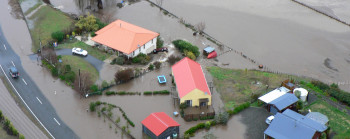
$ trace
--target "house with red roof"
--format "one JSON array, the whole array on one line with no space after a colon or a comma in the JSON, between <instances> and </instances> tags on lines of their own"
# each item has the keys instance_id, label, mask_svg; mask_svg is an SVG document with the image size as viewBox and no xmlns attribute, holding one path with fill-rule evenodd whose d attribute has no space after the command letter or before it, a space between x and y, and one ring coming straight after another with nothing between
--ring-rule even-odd
<instances>
[{"instance_id":1,"label":"house with red roof","mask_svg":"<svg viewBox=\"0 0 350 139\"><path fill-rule=\"evenodd\" d=\"M207 106L211 105L211 93L208 87L202 68L200 64L194 61L189 58L186 57L181 60L172 66L172 71L176 85L178 93L178 96L180 100L180 103L184 103L191 107L198 106Z\"/></svg>"},{"instance_id":2,"label":"house with red roof","mask_svg":"<svg viewBox=\"0 0 350 139\"><path fill-rule=\"evenodd\" d=\"M179 124L165 113L163 112L155 112L157 113L152 113L141 122L142 124L142 132L146 134L153 139L160 139L177 138L179 135L179 128L180 124Z\"/></svg>"},{"instance_id":3,"label":"house with red roof","mask_svg":"<svg viewBox=\"0 0 350 139\"><path fill-rule=\"evenodd\" d=\"M140 27L121 20L116 20L105 27L95 32L96 36L92 38L93 41L97 43L107 47L117 52L118 55L124 55L131 58L136 56L141 53L147 54L152 52L156 47L157 37L160 35L157 33Z\"/></svg>"}]
</instances>

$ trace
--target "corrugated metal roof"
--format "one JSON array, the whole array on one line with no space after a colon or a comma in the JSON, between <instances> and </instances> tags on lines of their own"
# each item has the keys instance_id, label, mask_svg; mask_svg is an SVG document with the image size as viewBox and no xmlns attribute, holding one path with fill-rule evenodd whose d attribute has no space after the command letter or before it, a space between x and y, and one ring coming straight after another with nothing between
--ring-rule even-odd
<instances>
[{"instance_id":1,"label":"corrugated metal roof","mask_svg":"<svg viewBox=\"0 0 350 139\"><path fill-rule=\"evenodd\" d=\"M298 121L292 118L280 113L277 113L274 119L269 126L264 132L264 134L277 139L311 139L314 135L316 132L316 130L303 124L302 124Z\"/></svg>"},{"instance_id":2,"label":"corrugated metal roof","mask_svg":"<svg viewBox=\"0 0 350 139\"><path fill-rule=\"evenodd\" d=\"M269 103L277 98L278 98L283 95L290 91L290 90L284 87L280 87L278 88L277 88L274 90L260 97L259 96L259 100L260 100L266 103Z\"/></svg>"},{"instance_id":3,"label":"corrugated metal roof","mask_svg":"<svg viewBox=\"0 0 350 139\"><path fill-rule=\"evenodd\" d=\"M269 103L270 104L276 105L275 106L279 109L277 110L281 110L293 104L298 101L298 98L293 94L287 93L283 95L278 98L277 98Z\"/></svg>"},{"instance_id":4,"label":"corrugated metal roof","mask_svg":"<svg viewBox=\"0 0 350 139\"><path fill-rule=\"evenodd\" d=\"M157 136L158 136L167 129L167 128L176 126L180 126L180 124L179 124L165 113L163 112L156 112L158 113L153 113L151 114L141 122L144 126L145 126Z\"/></svg>"},{"instance_id":5,"label":"corrugated metal roof","mask_svg":"<svg viewBox=\"0 0 350 139\"><path fill-rule=\"evenodd\" d=\"M327 116L318 112L311 112L309 113L305 116L315 121L320 123L321 124L325 125L329 120Z\"/></svg>"},{"instance_id":6,"label":"corrugated metal roof","mask_svg":"<svg viewBox=\"0 0 350 139\"><path fill-rule=\"evenodd\" d=\"M215 50L213 47L207 46L209 47L204 48L204 52L205 51L208 53L210 53Z\"/></svg>"},{"instance_id":7,"label":"corrugated metal roof","mask_svg":"<svg viewBox=\"0 0 350 139\"><path fill-rule=\"evenodd\" d=\"M303 124L316 130L319 132L323 132L324 131L328 128L327 126L316 121L300 114L291 110L288 109L282 113L287 116L296 120L302 124Z\"/></svg>"}]
</instances>

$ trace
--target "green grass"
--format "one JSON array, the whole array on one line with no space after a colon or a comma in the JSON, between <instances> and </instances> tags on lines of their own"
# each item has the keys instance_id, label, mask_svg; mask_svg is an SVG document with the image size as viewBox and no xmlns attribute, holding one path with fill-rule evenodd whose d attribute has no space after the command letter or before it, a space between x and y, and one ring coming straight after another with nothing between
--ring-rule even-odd
<instances>
[{"instance_id":1,"label":"green grass","mask_svg":"<svg viewBox=\"0 0 350 139\"><path fill-rule=\"evenodd\" d=\"M319 112L328 116L329 120L330 133L334 132L336 133L334 137L334 139L342 139L349 138L350 136L350 116L347 114L334 107L323 101L319 100L311 104L307 108L307 109L311 109L314 112Z\"/></svg>"},{"instance_id":2,"label":"green grass","mask_svg":"<svg viewBox=\"0 0 350 139\"><path fill-rule=\"evenodd\" d=\"M85 72L89 73L90 76L93 82L94 83L95 83L99 76L99 74L97 70L89 63L80 57L78 56L63 55L65 56L62 56L62 65L68 64L71 65L72 71L74 71L78 76L78 70L80 69L81 72Z\"/></svg>"},{"instance_id":3,"label":"green grass","mask_svg":"<svg viewBox=\"0 0 350 139\"><path fill-rule=\"evenodd\" d=\"M83 49L88 51L88 54L102 61L111 56L112 55L101 51L96 48L92 48L92 47L88 45L83 42L76 40L72 40L74 41L68 41L62 44L59 44L58 48L68 48L70 49L74 47L79 47Z\"/></svg>"},{"instance_id":4,"label":"green grass","mask_svg":"<svg viewBox=\"0 0 350 139\"><path fill-rule=\"evenodd\" d=\"M15 136L8 135L6 131L2 128L0 128L0 138L3 139L16 139L19 137Z\"/></svg>"},{"instance_id":5,"label":"green grass","mask_svg":"<svg viewBox=\"0 0 350 139\"><path fill-rule=\"evenodd\" d=\"M39 49L39 37L42 41L43 45L47 44L51 39L52 41L51 34L54 32L58 31L62 31L72 27L74 22L74 21L63 13L57 10L56 10L49 6L43 6L30 17L29 16L29 20L33 20L34 22L34 27L30 31L32 37L33 43L32 51L35 52Z\"/></svg>"},{"instance_id":6,"label":"green grass","mask_svg":"<svg viewBox=\"0 0 350 139\"><path fill-rule=\"evenodd\" d=\"M41 2L39 2L32 7L27 10L24 14L25 15L27 15L33 11L37 8L43 3Z\"/></svg>"},{"instance_id":7,"label":"green grass","mask_svg":"<svg viewBox=\"0 0 350 139\"><path fill-rule=\"evenodd\" d=\"M283 74L277 74L258 71L252 70L230 69L225 69L217 67L208 67L207 69L213 77L213 81L217 91L221 94L221 98L223 101L227 109L230 109L238 105L242 104L246 102L250 102L252 94L256 94L260 96L263 94L268 92L275 88L280 86L282 81L292 78L296 80L308 80L306 79L292 76ZM267 83L269 85L269 89L267 91L266 88Z\"/></svg>"}]
</instances>

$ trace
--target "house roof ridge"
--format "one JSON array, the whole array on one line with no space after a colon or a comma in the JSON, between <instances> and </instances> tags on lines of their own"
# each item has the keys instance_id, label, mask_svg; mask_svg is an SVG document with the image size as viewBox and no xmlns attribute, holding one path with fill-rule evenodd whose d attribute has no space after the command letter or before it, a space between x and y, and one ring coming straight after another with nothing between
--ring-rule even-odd
<instances>
[{"instance_id":1,"label":"house roof ridge","mask_svg":"<svg viewBox=\"0 0 350 139\"><path fill-rule=\"evenodd\" d=\"M163 121L163 120L159 118L156 114L157 113L152 113L153 116L158 119L161 123L167 127L169 127L169 125L168 125L164 122Z\"/></svg>"}]
</instances>

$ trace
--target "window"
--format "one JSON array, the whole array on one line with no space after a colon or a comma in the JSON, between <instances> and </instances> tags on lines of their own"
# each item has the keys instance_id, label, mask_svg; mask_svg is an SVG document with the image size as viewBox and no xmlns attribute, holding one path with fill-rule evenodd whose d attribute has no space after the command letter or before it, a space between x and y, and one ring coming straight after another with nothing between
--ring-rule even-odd
<instances>
[{"instance_id":1,"label":"window","mask_svg":"<svg viewBox=\"0 0 350 139\"><path fill-rule=\"evenodd\" d=\"M185 101L186 105L191 107L192 105L192 100L187 100Z\"/></svg>"},{"instance_id":2,"label":"window","mask_svg":"<svg viewBox=\"0 0 350 139\"><path fill-rule=\"evenodd\" d=\"M135 55L135 51L133 51L132 55L134 56Z\"/></svg>"},{"instance_id":3,"label":"window","mask_svg":"<svg viewBox=\"0 0 350 139\"><path fill-rule=\"evenodd\" d=\"M145 43L143 46L143 49L145 49Z\"/></svg>"},{"instance_id":4,"label":"window","mask_svg":"<svg viewBox=\"0 0 350 139\"><path fill-rule=\"evenodd\" d=\"M139 47L139 52L141 52L141 47Z\"/></svg>"}]
</instances>

